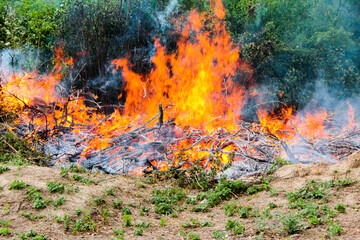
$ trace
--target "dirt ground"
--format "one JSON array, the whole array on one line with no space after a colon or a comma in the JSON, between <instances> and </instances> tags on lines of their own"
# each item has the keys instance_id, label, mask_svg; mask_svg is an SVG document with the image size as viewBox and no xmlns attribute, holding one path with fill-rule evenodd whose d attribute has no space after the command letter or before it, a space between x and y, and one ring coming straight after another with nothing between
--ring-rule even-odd
<instances>
[{"instance_id":1,"label":"dirt ground","mask_svg":"<svg viewBox=\"0 0 360 240\"><path fill-rule=\"evenodd\" d=\"M291 235L281 232L276 228L268 230L262 237L257 229L255 217L241 218L236 214L227 218L223 209L225 202L205 213L196 213L189 210L184 202L185 211L178 213L178 217L175 218L154 213L154 205L150 203L152 192L155 188L161 189L172 186L174 182L158 182L154 184L146 183L142 177L126 177L118 175L108 175L101 173L84 173L79 175L92 179L96 183L86 184L71 179L62 177L59 169L34 166L8 166L10 170L0 174L0 184L3 188L0 192L0 221L8 221L8 225L0 223L0 227L6 227L10 229L10 233L5 236L0 234L0 239L19 239L19 235L33 230L40 234L46 234L47 239L110 239L115 238L113 229L125 229L124 239L197 239L185 235L191 231L199 235L200 239L216 239L213 234L217 230L221 233L225 233L223 239L325 239L328 225L313 226ZM243 206L255 206L259 210L267 208L269 202L275 203L278 207L269 212L274 215L275 211L285 212L289 211L286 193L302 187L305 182L315 178L325 181L337 178L343 179L346 177L354 179L360 179L360 152L351 156L348 160L336 165L318 164L305 165L297 164L284 166L273 173L273 179L270 184L271 189L276 189L277 195L271 194L271 191L263 191L253 195L244 194L239 196L234 196L229 202L234 202ZM338 214L333 220L342 224L343 232L337 239L360 239L360 183L357 182L348 187L337 189L331 189L331 196L327 204L330 208L341 202L346 208L346 212ZM55 210L51 202L46 208L38 210L33 207L34 203L26 197L29 186L19 190L9 190L9 186L16 178L33 187L40 188L43 199L54 200L59 197L65 197L65 202ZM78 218L76 209L87 210L95 224L95 230L73 233L73 226ZM124 228L121 210L113 208L112 201L119 198L123 199L123 204L131 210L133 226ZM236 236L224 228L228 219L237 220L245 225L245 233ZM198 217L200 222L206 221L213 222L215 226L190 229L183 229L182 224L189 221L190 217L194 218ZM65 184L65 193L50 193L46 184L51 181L57 181ZM141 222L151 223L150 227L144 229L142 236L135 236L134 232L138 228L134 225ZM70 217L70 229L66 230L63 220L56 220L56 216L63 218L65 213ZM140 215L140 205L150 208L149 212ZM188 190L188 196L195 196L200 190ZM94 200L100 197L106 201L97 205ZM113 189L113 195L104 193L105 189ZM160 224L162 216L166 218L166 224ZM104 210L107 210L110 216L104 217ZM23 215L32 215L32 220Z\"/></svg>"}]
</instances>

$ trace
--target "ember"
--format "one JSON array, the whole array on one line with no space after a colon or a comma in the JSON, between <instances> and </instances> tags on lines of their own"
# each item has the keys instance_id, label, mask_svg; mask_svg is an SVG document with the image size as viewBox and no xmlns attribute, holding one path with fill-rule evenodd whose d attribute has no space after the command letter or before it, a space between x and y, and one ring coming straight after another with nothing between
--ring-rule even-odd
<instances>
[{"instance_id":1,"label":"ember","mask_svg":"<svg viewBox=\"0 0 360 240\"><path fill-rule=\"evenodd\" d=\"M156 52L152 60L154 67L148 75L141 75L134 72L128 59L116 59L112 61L116 72L120 70L125 80L126 103L124 107L119 107L110 115L100 114L102 106L96 102L96 96L80 91L75 91L69 94L60 86L66 68L70 70L74 60L63 58L61 49L57 51L57 63L54 70L45 77L34 72L22 74L4 73L1 84L1 104L3 108L20 114L16 131L28 137L40 137L48 154L53 155L55 164L67 161L80 163L89 168L98 168L110 173L123 173L142 174L157 170L163 171L173 166L184 170L198 161L208 170L215 165L224 165L232 161L237 161L235 173L227 172L234 177L266 169L276 156L281 156L293 162L303 162L322 161L334 162L343 159L360 148L360 131L354 117L354 108L348 103L348 126L339 125L331 120L332 115L324 109L319 109L315 112L295 113L294 107L286 106L275 113L266 108L259 108L257 112L259 122L247 122L241 119L241 111L247 99L254 96L255 89L247 89L240 83L233 81L234 76L239 72L251 76L253 70L239 59L238 48L233 43L225 28L223 21L225 14L220 0L213 1L214 16L210 19L212 27L211 33L205 30L210 26L203 26L209 17L193 10L182 27L177 52L168 54L158 39L155 44Z\"/></svg>"}]
</instances>

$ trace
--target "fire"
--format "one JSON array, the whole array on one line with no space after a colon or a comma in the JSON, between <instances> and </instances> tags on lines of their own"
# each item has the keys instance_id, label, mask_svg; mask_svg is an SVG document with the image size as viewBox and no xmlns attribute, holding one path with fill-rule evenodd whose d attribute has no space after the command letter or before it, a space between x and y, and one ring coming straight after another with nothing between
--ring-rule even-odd
<instances>
[{"instance_id":1,"label":"fire","mask_svg":"<svg viewBox=\"0 0 360 240\"><path fill-rule=\"evenodd\" d=\"M214 28L211 37L209 32L203 31L205 15L192 11L187 20L187 24L183 27L182 36L179 40L177 53L167 54L165 47L161 45L159 40L155 41L156 53L152 60L155 66L149 75L141 76L131 71L129 62L125 59L118 59L111 62L121 71L126 82L125 88L127 95L124 112L128 116L135 116L143 120L157 113L159 102L164 105L175 104L175 107L167 111L167 119L175 118L177 122L183 125L210 130L218 126L224 126L230 130L236 128L236 117L239 117L239 110L243 105L244 90L235 86L231 79L244 63L241 63L238 52L238 47L234 47L231 39L220 20L224 17L221 11L217 10ZM221 3L217 0L216 7Z\"/></svg>"},{"instance_id":2,"label":"fire","mask_svg":"<svg viewBox=\"0 0 360 240\"><path fill-rule=\"evenodd\" d=\"M96 96L88 94L86 99L80 90L66 95L58 91L67 70L72 68L75 59L65 57L61 48L56 50L56 61L53 71L46 75L42 75L35 71L23 74L6 74L0 88L1 107L6 110L22 114L17 124L32 124L38 130L55 133L63 131L70 131L80 137L78 141L86 143L80 161L85 159L95 152L114 147L114 141L120 134L132 132L159 112L159 104L170 106L164 114L164 122L174 119L174 126L164 124L160 130L167 130L174 135L175 142L164 147L169 161L149 160L152 166L148 169L166 170L173 165L186 169L191 166L191 162L198 161L206 168L210 169L209 161L216 159L212 166L229 163L233 158L232 153L240 152L236 159L244 159L246 154L256 154L256 147L240 146L230 141L240 137L235 135L241 120L241 110L246 103L246 99L258 93L252 89L246 89L240 84L233 81L236 74L243 73L251 75L253 70L239 58L239 46L235 45L226 30L224 22L225 12L221 0L211 0L213 15L191 11L185 22L178 28L181 35L178 41L176 51L170 54L158 38L155 42L155 53L151 60L154 66L149 74L143 75L133 72L129 58L112 60L114 71L120 71L125 82L126 101L123 109L117 109L111 114L107 116L101 113L101 106L89 107L88 101L96 102ZM281 110L273 111L261 107L257 112L260 124L253 124L253 128L248 130L248 139L251 131L264 133L265 138L275 137L292 147L305 139L311 141L323 138L330 138L326 130L330 114L318 107L316 112L296 113L295 108L291 106L284 106ZM136 144L145 144L167 136L159 133L160 137L156 133L144 135L136 140ZM132 144L128 146L116 146L107 154L111 155L123 151L136 151ZM352 106L348 103L349 110L348 125L352 128L357 127ZM133 174L142 174L145 167L133 168ZM137 157L142 158L148 152L140 152ZM108 162L116 162L121 157L115 157ZM210 138L219 138L218 142L211 141ZM191 137L182 138L185 132ZM205 22L212 22L208 26ZM198 138L203 140L197 143ZM211 33L207 30L211 27Z\"/></svg>"}]
</instances>

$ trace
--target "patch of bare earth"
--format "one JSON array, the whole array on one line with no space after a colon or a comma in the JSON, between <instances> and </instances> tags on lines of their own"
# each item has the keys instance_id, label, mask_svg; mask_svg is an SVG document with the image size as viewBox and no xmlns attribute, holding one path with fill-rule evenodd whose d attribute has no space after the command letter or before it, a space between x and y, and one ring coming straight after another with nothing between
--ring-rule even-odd
<instances>
[{"instance_id":1,"label":"patch of bare earth","mask_svg":"<svg viewBox=\"0 0 360 240\"><path fill-rule=\"evenodd\" d=\"M323 239L327 232L328 224L311 226L305 222L306 228L294 234L290 235L283 231L281 225L276 221L275 212L286 213L293 211L288 208L287 193L302 187L306 181L316 179L327 181L337 178L342 180L346 177L354 179L360 179L360 153L356 153L347 160L337 165L317 164L306 165L298 164L284 166L276 171L270 184L272 191L263 191L252 195L244 194L236 196L205 213L199 213L191 212L192 205L180 204L186 208L184 212L178 212L178 217L174 218L155 213L154 210L155 206L150 203L152 192L155 188L161 189L173 186L174 182L158 182L154 184L145 183L143 178L124 177L119 175L108 175L100 173L88 173L78 174L95 181L87 184L73 180L71 172L68 178L61 177L60 170L51 168L32 166L9 166L10 170L0 174L0 186L4 188L0 192L0 220L12 221L7 227L12 231L8 236L0 236L1 239L18 239L18 235L33 230L40 234L46 234L47 239L111 239L115 237L112 229L125 229L124 239L191 239L186 236L181 236L178 232L188 233L192 231L198 234L201 239L213 239L213 233L217 230L221 233L225 233L226 239L253 239L260 234L259 226L259 220L253 216L246 218L240 218L238 214L228 217L222 208L225 203L232 202L242 206L250 206L260 212L269 207L268 203L273 202L278 206L268 212L274 217L266 221L269 225L267 230L263 230L262 239ZM360 183L356 182L350 186L337 189L330 188L331 196L326 204L331 208L340 203L344 204L346 208L345 213L340 213L332 220L341 224L343 231L338 239L360 239ZM56 210L51 202L47 208L37 210L33 208L34 202L26 198L28 187L20 190L9 190L9 186L16 179L21 180L33 187L39 188L43 199L55 199L62 196L66 199L63 205L58 206ZM87 210L95 224L95 230L73 232L74 224L79 218L76 213L76 209ZM114 208L112 202L119 198L123 200L123 205L131 209L134 226L128 227L123 226L122 210ZM215 226L190 229L183 229L182 224L197 216L200 222L206 221L213 222ZM225 226L228 219L236 220L244 224L245 232L241 235L234 235L230 230L226 230ZM47 186L49 181L57 181L65 184L65 193L50 193ZM143 221L152 225L148 228L144 228L142 236L135 236L134 231L138 228L134 225ZM56 216L63 218L65 213L70 217L70 229L66 231L64 222L54 220ZM140 215L140 205L150 208L149 212ZM187 190L189 196L195 196L201 190ZM102 204L96 204L93 200L100 197L106 201ZM160 226L160 217L166 217L166 226ZM34 216L33 221L24 216L25 211ZM105 193L105 189L113 189L113 195ZM104 210L108 210L110 216L104 218Z\"/></svg>"}]
</instances>

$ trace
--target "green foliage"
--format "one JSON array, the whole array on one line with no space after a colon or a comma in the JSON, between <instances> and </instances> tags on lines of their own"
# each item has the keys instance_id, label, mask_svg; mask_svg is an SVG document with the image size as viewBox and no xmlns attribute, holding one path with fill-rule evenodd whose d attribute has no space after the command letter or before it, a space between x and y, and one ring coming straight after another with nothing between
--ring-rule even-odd
<instances>
[{"instance_id":1,"label":"green foliage","mask_svg":"<svg viewBox=\"0 0 360 240\"><path fill-rule=\"evenodd\" d=\"M143 234L143 229L142 228L138 228L134 231L134 235L137 236L142 236Z\"/></svg>"},{"instance_id":2,"label":"green foliage","mask_svg":"<svg viewBox=\"0 0 360 240\"><path fill-rule=\"evenodd\" d=\"M114 190L114 189L112 186L111 188L107 189L109 188L105 188L104 193L105 191L105 194L113 196L115 195Z\"/></svg>"},{"instance_id":3,"label":"green foliage","mask_svg":"<svg viewBox=\"0 0 360 240\"><path fill-rule=\"evenodd\" d=\"M41 199L37 199L34 201L33 208L36 209L42 209L47 208L48 204L52 201L48 199L45 200Z\"/></svg>"},{"instance_id":4,"label":"green foliage","mask_svg":"<svg viewBox=\"0 0 360 240\"><path fill-rule=\"evenodd\" d=\"M304 227L304 225L300 224L301 220L301 219L298 215L294 214L287 214L282 216L281 222L283 226L283 229L289 234L293 234L297 232L302 230Z\"/></svg>"},{"instance_id":5,"label":"green foliage","mask_svg":"<svg viewBox=\"0 0 360 240\"><path fill-rule=\"evenodd\" d=\"M69 168L63 167L61 169L60 175L64 178L68 178L69 176Z\"/></svg>"},{"instance_id":6,"label":"green foliage","mask_svg":"<svg viewBox=\"0 0 360 240\"><path fill-rule=\"evenodd\" d=\"M30 232L24 233L18 236L20 240L47 240L46 234L43 234L39 235L36 231L30 230L28 231Z\"/></svg>"},{"instance_id":7,"label":"green foliage","mask_svg":"<svg viewBox=\"0 0 360 240\"><path fill-rule=\"evenodd\" d=\"M165 217L161 217L160 220L160 221L159 225L163 227L167 225L167 221Z\"/></svg>"},{"instance_id":8,"label":"green foliage","mask_svg":"<svg viewBox=\"0 0 360 240\"><path fill-rule=\"evenodd\" d=\"M10 168L6 166L0 166L0 174L4 173L5 172L10 170Z\"/></svg>"},{"instance_id":9,"label":"green foliage","mask_svg":"<svg viewBox=\"0 0 360 240\"><path fill-rule=\"evenodd\" d=\"M17 1L5 0L0 6L4 14L3 18L2 27L6 34L4 39L0 43L0 47L15 48L21 47L21 44L31 44L36 47L48 47L50 35L54 34L58 24L56 22L56 8L55 1L51 2L42 0L27 0Z\"/></svg>"},{"instance_id":10,"label":"green foliage","mask_svg":"<svg viewBox=\"0 0 360 240\"><path fill-rule=\"evenodd\" d=\"M213 238L216 240L225 240L226 238L226 233L223 233L218 230L216 230L213 234Z\"/></svg>"},{"instance_id":11,"label":"green foliage","mask_svg":"<svg viewBox=\"0 0 360 240\"><path fill-rule=\"evenodd\" d=\"M76 173L76 174L73 175L73 180L81 182L85 184L94 184L95 182L95 181L86 177L80 175Z\"/></svg>"},{"instance_id":12,"label":"green foliage","mask_svg":"<svg viewBox=\"0 0 360 240\"><path fill-rule=\"evenodd\" d=\"M185 190L180 188L174 189L176 188L167 188L162 190L156 189L153 191L153 195L154 197L149 201L154 204L165 203L174 204L184 199L185 199L186 195Z\"/></svg>"},{"instance_id":13,"label":"green foliage","mask_svg":"<svg viewBox=\"0 0 360 240\"><path fill-rule=\"evenodd\" d=\"M225 215L228 217L232 216L237 212L238 212L240 208L237 204L236 202L229 202L224 204L223 209L225 211Z\"/></svg>"},{"instance_id":14,"label":"green foliage","mask_svg":"<svg viewBox=\"0 0 360 240\"><path fill-rule=\"evenodd\" d=\"M123 207L121 210L122 214L125 215L131 215L132 214L130 209L127 207Z\"/></svg>"},{"instance_id":15,"label":"green foliage","mask_svg":"<svg viewBox=\"0 0 360 240\"><path fill-rule=\"evenodd\" d=\"M9 220L0 220L0 225L4 226L5 227L9 226L9 224L14 220L7 221Z\"/></svg>"},{"instance_id":16,"label":"green foliage","mask_svg":"<svg viewBox=\"0 0 360 240\"><path fill-rule=\"evenodd\" d=\"M93 219L91 217L85 210L83 213L83 215L80 219L76 220L76 221L74 225L73 234L75 234L79 232L92 231L94 231L96 226Z\"/></svg>"},{"instance_id":17,"label":"green foliage","mask_svg":"<svg viewBox=\"0 0 360 240\"><path fill-rule=\"evenodd\" d=\"M70 165L69 170L70 172L77 173L86 173L89 171L84 167L86 166L75 164L74 163Z\"/></svg>"},{"instance_id":18,"label":"green foliage","mask_svg":"<svg viewBox=\"0 0 360 240\"><path fill-rule=\"evenodd\" d=\"M51 181L47 183L47 186L50 193L56 193L56 192L60 193L64 193L65 188L63 183L60 183L55 181Z\"/></svg>"},{"instance_id":19,"label":"green foliage","mask_svg":"<svg viewBox=\"0 0 360 240\"><path fill-rule=\"evenodd\" d=\"M160 203L156 204L156 205L155 209L154 209L156 213L163 214L170 214L174 212L175 207L173 205L165 203Z\"/></svg>"},{"instance_id":20,"label":"green foliage","mask_svg":"<svg viewBox=\"0 0 360 240\"><path fill-rule=\"evenodd\" d=\"M327 199L329 195L328 194L326 190L326 186L320 182L319 182L315 180L311 180L305 184L305 187L301 188L298 190L294 192L288 192L287 196L290 202L296 201L298 199L306 199L310 198L315 199Z\"/></svg>"},{"instance_id":21,"label":"green foliage","mask_svg":"<svg viewBox=\"0 0 360 240\"><path fill-rule=\"evenodd\" d=\"M132 222L131 224L132 219L131 215L124 214L122 217L123 219L123 223L124 221L125 226L129 227L132 226Z\"/></svg>"},{"instance_id":22,"label":"green foliage","mask_svg":"<svg viewBox=\"0 0 360 240\"><path fill-rule=\"evenodd\" d=\"M175 208L172 204L175 204L185 199L186 198L186 194L184 190L185 189L177 188L167 188L162 190L156 189L152 192L154 197L149 201L152 203L156 205L155 210L156 213L165 214L172 214Z\"/></svg>"},{"instance_id":23,"label":"green foliage","mask_svg":"<svg viewBox=\"0 0 360 240\"><path fill-rule=\"evenodd\" d=\"M0 236L6 236L10 234L11 232L11 230L10 229L6 227L2 227L1 229L0 227Z\"/></svg>"},{"instance_id":24,"label":"green foliage","mask_svg":"<svg viewBox=\"0 0 360 240\"><path fill-rule=\"evenodd\" d=\"M244 226L242 225L244 224L242 224L236 220L231 220L229 219L226 224L225 228L228 230L231 230L234 234L238 235L239 234L243 234L245 230Z\"/></svg>"},{"instance_id":25,"label":"green foliage","mask_svg":"<svg viewBox=\"0 0 360 240\"><path fill-rule=\"evenodd\" d=\"M16 179L10 184L9 189L10 190L20 190L28 186L28 184L27 184L21 180Z\"/></svg>"},{"instance_id":26,"label":"green foliage","mask_svg":"<svg viewBox=\"0 0 360 240\"><path fill-rule=\"evenodd\" d=\"M65 201L65 197L59 197L57 198L53 201L54 209L57 209L58 206L63 205Z\"/></svg>"},{"instance_id":27,"label":"green foliage","mask_svg":"<svg viewBox=\"0 0 360 240\"><path fill-rule=\"evenodd\" d=\"M335 208L335 209L341 213L345 213L345 208L344 204L340 203L336 205Z\"/></svg>"},{"instance_id":28,"label":"green foliage","mask_svg":"<svg viewBox=\"0 0 360 240\"><path fill-rule=\"evenodd\" d=\"M248 218L251 214L250 210L253 208L251 206L247 206L245 207L241 207L239 211L239 214L240 218Z\"/></svg>"},{"instance_id":29,"label":"green foliage","mask_svg":"<svg viewBox=\"0 0 360 240\"><path fill-rule=\"evenodd\" d=\"M98 197L93 200L96 205L98 206L106 204L106 200L102 197Z\"/></svg>"},{"instance_id":30,"label":"green foliage","mask_svg":"<svg viewBox=\"0 0 360 240\"><path fill-rule=\"evenodd\" d=\"M119 198L115 199L113 201L113 207L117 209L118 209L122 208L123 202L123 200Z\"/></svg>"},{"instance_id":31,"label":"green foliage","mask_svg":"<svg viewBox=\"0 0 360 240\"><path fill-rule=\"evenodd\" d=\"M37 199L41 199L42 197L40 193L40 189L32 187L31 185L27 191L26 199L27 198L29 200L33 199L31 200L35 201Z\"/></svg>"},{"instance_id":32,"label":"green foliage","mask_svg":"<svg viewBox=\"0 0 360 240\"><path fill-rule=\"evenodd\" d=\"M116 237L116 240L119 239L124 239L124 237L125 229L120 229L122 230L118 229L113 229L113 233Z\"/></svg>"},{"instance_id":33,"label":"green foliage","mask_svg":"<svg viewBox=\"0 0 360 240\"><path fill-rule=\"evenodd\" d=\"M200 236L197 234L193 232L190 232L187 236L189 240L200 240Z\"/></svg>"},{"instance_id":34,"label":"green foliage","mask_svg":"<svg viewBox=\"0 0 360 240\"><path fill-rule=\"evenodd\" d=\"M22 215L32 221L36 220L35 219L35 215L34 217L30 212L23 212Z\"/></svg>"},{"instance_id":35,"label":"green foliage","mask_svg":"<svg viewBox=\"0 0 360 240\"><path fill-rule=\"evenodd\" d=\"M65 213L64 214L63 221L66 232L67 231L70 229L70 220L69 216Z\"/></svg>"},{"instance_id":36,"label":"green foliage","mask_svg":"<svg viewBox=\"0 0 360 240\"><path fill-rule=\"evenodd\" d=\"M41 165L47 161L47 157L40 151L36 147L36 141L33 143L28 142L26 138L18 138L14 133L8 132L0 137L0 163L4 163L8 164L22 166L20 165L34 164ZM1 110L1 105L0 108Z\"/></svg>"},{"instance_id":37,"label":"green foliage","mask_svg":"<svg viewBox=\"0 0 360 240\"><path fill-rule=\"evenodd\" d=\"M343 229L342 226L338 223L330 222L330 226L326 229L328 230L330 235L334 236L338 236L341 235L342 231L343 233Z\"/></svg>"},{"instance_id":38,"label":"green foliage","mask_svg":"<svg viewBox=\"0 0 360 240\"><path fill-rule=\"evenodd\" d=\"M146 213L144 212L149 212L150 210L151 209L147 207L142 205L141 207L140 205L140 211Z\"/></svg>"}]
</instances>

